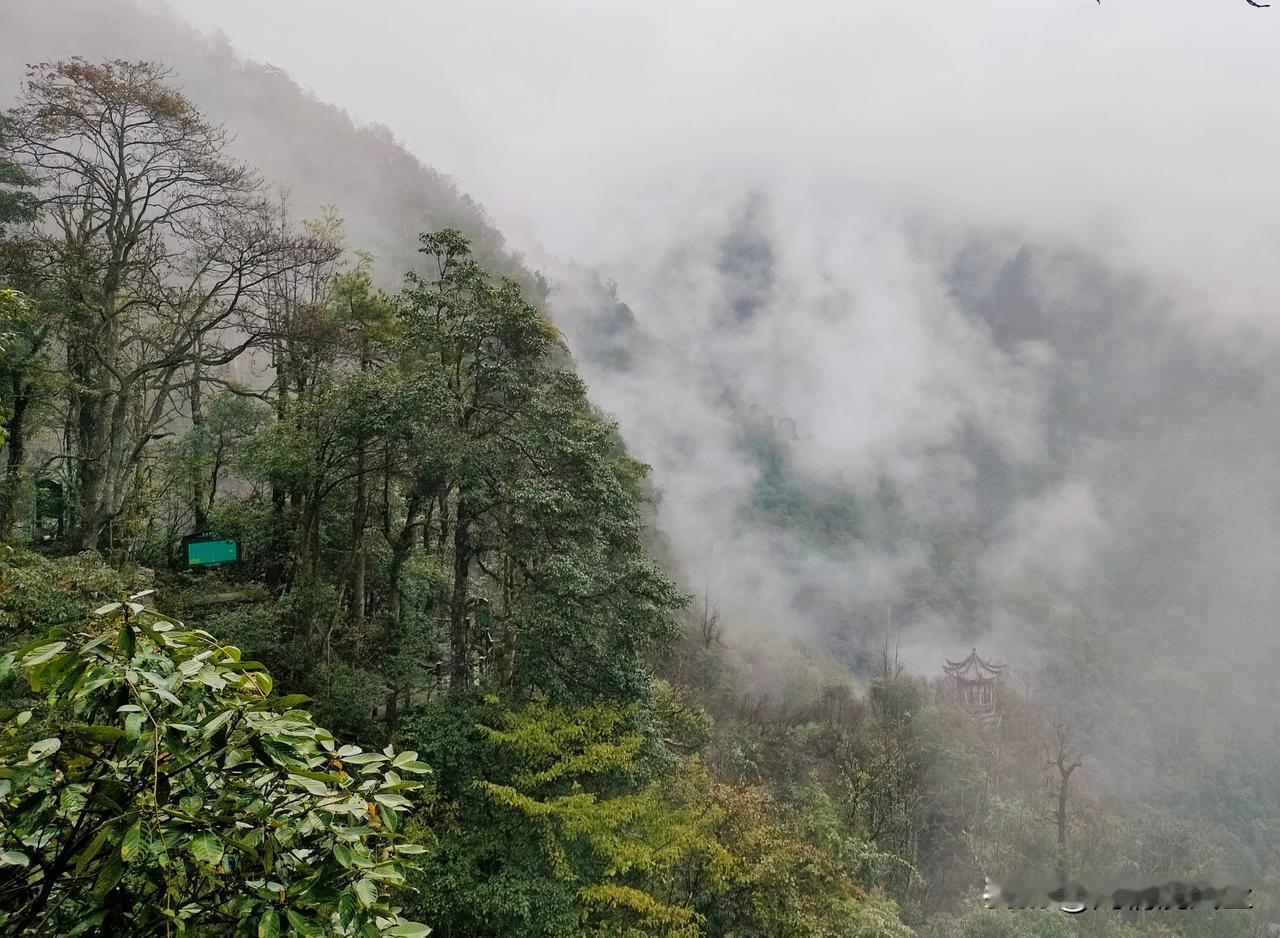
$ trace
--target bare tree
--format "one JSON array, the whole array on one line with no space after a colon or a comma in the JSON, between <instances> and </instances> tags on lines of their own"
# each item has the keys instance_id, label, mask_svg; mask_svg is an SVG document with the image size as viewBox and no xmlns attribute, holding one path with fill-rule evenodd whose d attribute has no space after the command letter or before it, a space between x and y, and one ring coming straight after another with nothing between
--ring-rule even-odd
<instances>
[{"instance_id":1,"label":"bare tree","mask_svg":"<svg viewBox=\"0 0 1280 938\"><path fill-rule=\"evenodd\" d=\"M228 137L172 85L170 71L156 64L115 61L96 65L77 59L32 67L17 106L10 113L9 156L39 181L39 201L49 222L41 233L47 276L57 284L61 308L59 325L69 373L64 444L74 493L76 548L96 547L105 524L123 510L135 488L130 481L147 446L177 414L193 375L228 363L263 338L262 292L279 269L301 263L302 243L283 234L253 172L227 155Z\"/></svg>"},{"instance_id":2,"label":"bare tree","mask_svg":"<svg viewBox=\"0 0 1280 938\"><path fill-rule=\"evenodd\" d=\"M1056 773L1056 777L1050 776L1049 791L1055 805L1051 815L1056 828L1059 875L1066 876L1067 831L1069 816L1070 782L1075 771L1082 767L1084 755L1076 740L1073 724L1067 715L1059 708L1055 713L1046 747L1044 769Z\"/></svg>"},{"instance_id":3,"label":"bare tree","mask_svg":"<svg viewBox=\"0 0 1280 938\"><path fill-rule=\"evenodd\" d=\"M709 650L714 646L723 646L723 629L720 619L720 612L718 606L711 603L708 593L704 593L701 615L700 628L700 635L705 649Z\"/></svg>"}]
</instances>

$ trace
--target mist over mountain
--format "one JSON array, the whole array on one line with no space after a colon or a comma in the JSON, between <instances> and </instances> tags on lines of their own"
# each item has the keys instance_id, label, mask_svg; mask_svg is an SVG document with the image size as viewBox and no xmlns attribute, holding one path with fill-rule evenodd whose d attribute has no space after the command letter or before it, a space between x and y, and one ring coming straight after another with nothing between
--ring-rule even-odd
<instances>
[{"instance_id":1,"label":"mist over mountain","mask_svg":"<svg viewBox=\"0 0 1280 938\"><path fill-rule=\"evenodd\" d=\"M1280 468L1280 442L1268 417L1276 394L1277 343L1257 328L1211 337L1178 314L1159 283L1076 248L1022 243L1008 236L952 233L916 221L887 229L884 216L782 197L730 193L708 225L677 211L668 229L678 240L642 246L627 281L644 285L621 306L608 292L562 290L552 298L598 401L619 419L633 449L656 465L664 521L687 569L749 630L816 637L858 668L872 668L886 642L924 674L973 644L1037 676L1091 716L1097 752L1116 769L1103 782L1123 788L1158 788L1158 766L1172 760L1179 733L1219 734L1266 762L1275 748L1243 729L1274 718L1268 687L1275 667L1273 565L1280 519L1268 482ZM1090 691L1063 675L1084 658L1094 676Z\"/></svg>"}]
</instances>

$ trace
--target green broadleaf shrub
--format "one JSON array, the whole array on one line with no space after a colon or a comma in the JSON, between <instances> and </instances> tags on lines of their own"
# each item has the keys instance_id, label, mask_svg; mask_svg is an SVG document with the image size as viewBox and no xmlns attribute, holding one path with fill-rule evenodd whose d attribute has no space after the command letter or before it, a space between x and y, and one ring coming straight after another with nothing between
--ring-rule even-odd
<instances>
[{"instance_id":1,"label":"green broadleaf shrub","mask_svg":"<svg viewBox=\"0 0 1280 938\"><path fill-rule=\"evenodd\" d=\"M44 702L34 710L6 713L0 735L0 931L9 934L253 935L310 934L426 936L428 928L401 918L395 896L405 881L401 816L427 767L411 752L370 752L339 744L300 707L306 697L273 697L271 676L256 662L242 660L239 650L143 607L135 597L99 608L86 626L76 630L60 629L3 657L0 670L21 673Z\"/></svg>"}]
</instances>

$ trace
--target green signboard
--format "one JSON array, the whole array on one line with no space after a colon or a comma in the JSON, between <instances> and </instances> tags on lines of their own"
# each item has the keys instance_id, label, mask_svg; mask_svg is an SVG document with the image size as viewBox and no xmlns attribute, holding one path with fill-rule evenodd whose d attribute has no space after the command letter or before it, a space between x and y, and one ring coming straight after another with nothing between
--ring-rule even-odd
<instances>
[{"instance_id":1,"label":"green signboard","mask_svg":"<svg viewBox=\"0 0 1280 938\"><path fill-rule=\"evenodd\" d=\"M208 540L192 540L187 543L187 560L188 566L206 566L238 562L238 541L229 539L210 539Z\"/></svg>"}]
</instances>

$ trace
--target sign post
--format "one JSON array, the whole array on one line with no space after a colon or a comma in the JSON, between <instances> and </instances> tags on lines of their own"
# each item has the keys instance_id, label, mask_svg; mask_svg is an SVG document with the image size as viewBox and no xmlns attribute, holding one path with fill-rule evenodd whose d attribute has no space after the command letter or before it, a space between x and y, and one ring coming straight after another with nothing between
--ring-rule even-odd
<instances>
[{"instance_id":1,"label":"sign post","mask_svg":"<svg viewBox=\"0 0 1280 938\"><path fill-rule=\"evenodd\" d=\"M190 569L235 563L239 561L239 543L236 539L220 538L215 535L204 534L186 537L183 541L186 565Z\"/></svg>"}]
</instances>

